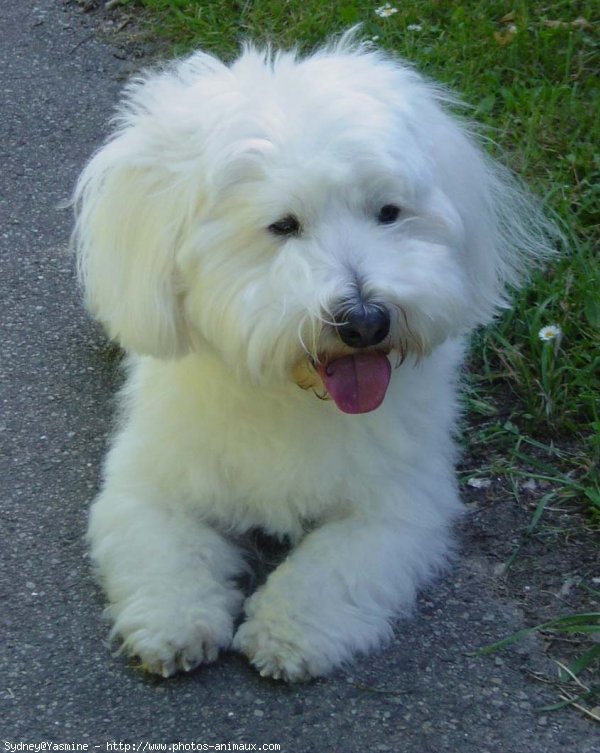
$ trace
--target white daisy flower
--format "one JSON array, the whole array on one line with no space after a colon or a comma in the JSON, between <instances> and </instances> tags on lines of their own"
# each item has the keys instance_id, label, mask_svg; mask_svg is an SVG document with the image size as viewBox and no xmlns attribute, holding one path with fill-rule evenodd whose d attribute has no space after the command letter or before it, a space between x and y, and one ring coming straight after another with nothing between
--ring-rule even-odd
<instances>
[{"instance_id":1,"label":"white daisy flower","mask_svg":"<svg viewBox=\"0 0 600 753\"><path fill-rule=\"evenodd\" d=\"M559 339L562 334L562 329L557 325L553 324L544 327L537 333L541 341L547 342Z\"/></svg>"},{"instance_id":2,"label":"white daisy flower","mask_svg":"<svg viewBox=\"0 0 600 753\"><path fill-rule=\"evenodd\" d=\"M421 31L422 29L422 25L420 24L411 24L407 25L407 30L410 31Z\"/></svg>"},{"instance_id":3,"label":"white daisy flower","mask_svg":"<svg viewBox=\"0 0 600 753\"><path fill-rule=\"evenodd\" d=\"M387 3L380 7L375 10L376 15L382 18L387 18L398 12L398 10L396 7L392 7L389 3Z\"/></svg>"}]
</instances>

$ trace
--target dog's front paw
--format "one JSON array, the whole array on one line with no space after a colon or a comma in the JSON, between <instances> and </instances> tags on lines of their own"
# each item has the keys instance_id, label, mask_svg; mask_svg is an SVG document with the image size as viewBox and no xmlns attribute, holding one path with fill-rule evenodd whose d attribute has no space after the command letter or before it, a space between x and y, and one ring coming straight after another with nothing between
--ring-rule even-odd
<instances>
[{"instance_id":1,"label":"dog's front paw","mask_svg":"<svg viewBox=\"0 0 600 753\"><path fill-rule=\"evenodd\" d=\"M262 676L290 682L306 681L328 673L337 662L337 649L327 632L319 629L319 618L307 612L298 612L279 595L271 594L268 587L257 593L246 602L247 619L238 629L234 637L232 647L246 655Z\"/></svg>"},{"instance_id":2,"label":"dog's front paw","mask_svg":"<svg viewBox=\"0 0 600 753\"><path fill-rule=\"evenodd\" d=\"M322 673L312 671L309 660L300 642L292 632L280 623L258 619L248 620L240 626L233 640L233 648L245 654L253 665L257 668L263 677L270 677L290 682L305 681L316 675Z\"/></svg>"},{"instance_id":3,"label":"dog's front paw","mask_svg":"<svg viewBox=\"0 0 600 753\"><path fill-rule=\"evenodd\" d=\"M139 660L143 669L166 678L178 672L189 672L200 664L214 662L221 650L230 646L233 633L233 614L222 607L177 603L173 600L157 602L149 599L139 598L122 605L111 605L108 613L115 619L111 636L121 638L121 651Z\"/></svg>"}]
</instances>

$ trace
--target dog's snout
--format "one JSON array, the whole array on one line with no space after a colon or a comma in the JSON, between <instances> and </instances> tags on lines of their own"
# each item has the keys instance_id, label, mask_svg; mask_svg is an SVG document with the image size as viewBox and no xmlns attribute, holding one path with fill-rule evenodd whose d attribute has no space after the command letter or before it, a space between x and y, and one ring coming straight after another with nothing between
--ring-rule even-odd
<instances>
[{"instance_id":1,"label":"dog's snout","mask_svg":"<svg viewBox=\"0 0 600 753\"><path fill-rule=\"evenodd\" d=\"M346 345L356 348L364 348L375 345L381 342L388 336L390 328L390 315L388 310L381 304L367 303L362 304L342 310L334 317L339 337Z\"/></svg>"}]
</instances>

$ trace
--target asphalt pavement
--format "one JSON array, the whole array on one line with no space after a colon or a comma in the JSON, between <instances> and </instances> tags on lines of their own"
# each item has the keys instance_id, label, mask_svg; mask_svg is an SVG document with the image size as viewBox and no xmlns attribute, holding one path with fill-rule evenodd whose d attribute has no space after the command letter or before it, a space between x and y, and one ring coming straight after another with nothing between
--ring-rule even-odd
<instances>
[{"instance_id":1,"label":"asphalt pavement","mask_svg":"<svg viewBox=\"0 0 600 753\"><path fill-rule=\"evenodd\" d=\"M530 674L548 665L541 642L534 638L497 657L471 657L467 652L524 626L520 606L501 596L494 586L493 542L485 549L465 530L463 551L455 569L420 598L414 619L398 624L393 642L380 653L366 657L328 679L292 687L260 678L241 656L230 654L190 675L163 681L146 676L106 646L107 627L102 619L103 597L92 579L84 541L88 507L97 485L120 377L114 352L83 311L67 246L72 219L69 209L61 209L87 157L101 141L119 90L136 61L123 60L76 5L53 0L0 0L0 337L0 745L3 751L45 749L26 746L33 743L87 745L87 750L150 750L150 745L171 745L171 751L222 744L279 745L282 753L396 751L406 753L590 753L600 751L597 727L574 711L544 712L539 709L557 698Z\"/></svg>"}]
</instances>

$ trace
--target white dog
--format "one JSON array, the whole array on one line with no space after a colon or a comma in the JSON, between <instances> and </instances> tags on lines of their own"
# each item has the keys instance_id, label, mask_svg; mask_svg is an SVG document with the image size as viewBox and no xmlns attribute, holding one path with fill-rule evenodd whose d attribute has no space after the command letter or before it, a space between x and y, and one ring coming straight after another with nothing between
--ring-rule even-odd
<instances>
[{"instance_id":1,"label":"white dog","mask_svg":"<svg viewBox=\"0 0 600 753\"><path fill-rule=\"evenodd\" d=\"M547 253L547 224L512 180L486 157L463 126L445 110L450 97L404 64L345 37L307 58L247 48L230 67L200 52L128 85L113 136L84 169L76 191L77 222L74 236L88 307L130 354L121 425L108 456L102 490L92 509L89 533L92 555L110 602L109 613L124 649L151 671L167 676L215 659L220 649L231 647L245 653L262 674L291 681L322 675L389 636L393 616L409 612L417 589L447 561L452 522L461 511L454 474L458 373L468 332L491 319L531 261ZM238 582L247 565L238 539L255 527L293 543L291 554L247 600Z\"/></svg>"}]
</instances>

